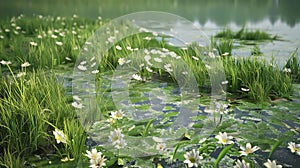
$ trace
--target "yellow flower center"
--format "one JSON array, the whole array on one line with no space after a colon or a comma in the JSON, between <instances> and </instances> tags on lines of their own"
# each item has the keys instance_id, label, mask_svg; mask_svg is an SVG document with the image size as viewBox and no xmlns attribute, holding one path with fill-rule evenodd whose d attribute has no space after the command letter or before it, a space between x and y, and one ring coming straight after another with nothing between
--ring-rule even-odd
<instances>
[{"instance_id":1,"label":"yellow flower center","mask_svg":"<svg viewBox=\"0 0 300 168\"><path fill-rule=\"evenodd\" d=\"M196 161L197 160L193 157L191 158L189 158L189 159L191 163L195 163Z\"/></svg>"},{"instance_id":2,"label":"yellow flower center","mask_svg":"<svg viewBox=\"0 0 300 168\"><path fill-rule=\"evenodd\" d=\"M222 138L222 140L221 138L222 143L227 143L227 139Z\"/></svg>"},{"instance_id":3,"label":"yellow flower center","mask_svg":"<svg viewBox=\"0 0 300 168\"><path fill-rule=\"evenodd\" d=\"M294 147L293 149L296 153L299 149Z\"/></svg>"},{"instance_id":4,"label":"yellow flower center","mask_svg":"<svg viewBox=\"0 0 300 168\"><path fill-rule=\"evenodd\" d=\"M252 152L251 148L247 148L245 151L246 155L247 154L253 153Z\"/></svg>"}]
</instances>

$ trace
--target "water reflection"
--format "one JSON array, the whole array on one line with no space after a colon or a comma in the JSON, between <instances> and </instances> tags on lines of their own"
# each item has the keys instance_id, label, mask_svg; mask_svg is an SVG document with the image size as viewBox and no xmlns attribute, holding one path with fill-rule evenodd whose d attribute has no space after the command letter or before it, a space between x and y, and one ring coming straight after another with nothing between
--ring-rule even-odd
<instances>
[{"instance_id":1,"label":"water reflection","mask_svg":"<svg viewBox=\"0 0 300 168\"><path fill-rule=\"evenodd\" d=\"M223 26L229 23L235 23L240 26L250 22L256 23L268 19L273 24L279 21L285 23L291 27L294 27L300 20L300 12L298 8L300 5L300 1L296 0L291 0L287 1L283 0L207 0L187 0L183 1L177 0L144 0L140 1L132 0L109 0L91 0L87 1L77 0L54 0L50 1L30 0L25 1L13 0L9 1L8 0L0 2L0 17L3 18L17 15L21 13L32 15L33 13L47 15L47 14L69 16L75 13L81 16L94 18L100 16L107 18L115 18L133 12L149 10L154 10L168 12L176 14L191 20L198 20L202 25L209 21L215 22L218 26Z\"/></svg>"}]
</instances>

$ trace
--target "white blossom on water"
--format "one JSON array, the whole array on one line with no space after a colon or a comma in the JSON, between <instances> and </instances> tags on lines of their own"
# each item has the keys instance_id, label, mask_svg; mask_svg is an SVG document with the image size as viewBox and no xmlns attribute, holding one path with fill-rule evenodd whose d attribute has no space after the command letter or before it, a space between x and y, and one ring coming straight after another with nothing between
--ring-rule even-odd
<instances>
[{"instance_id":1,"label":"white blossom on water","mask_svg":"<svg viewBox=\"0 0 300 168\"><path fill-rule=\"evenodd\" d=\"M114 131L111 131L109 136L108 139L109 142L113 144L112 145L116 148L119 149L123 148L127 145L124 139L124 134L122 134L122 130L118 128L119 129L114 129Z\"/></svg>"},{"instance_id":2,"label":"white blossom on water","mask_svg":"<svg viewBox=\"0 0 300 168\"><path fill-rule=\"evenodd\" d=\"M243 155L246 156L249 154L253 153L258 150L261 149L257 146L252 147L250 143L248 143L247 142L246 147L241 146L240 149L243 151L240 151L242 157Z\"/></svg>"},{"instance_id":3,"label":"white blossom on water","mask_svg":"<svg viewBox=\"0 0 300 168\"><path fill-rule=\"evenodd\" d=\"M87 67L83 65L81 65L81 64L77 66L78 69L82 71L86 71L87 69Z\"/></svg>"},{"instance_id":4,"label":"white blossom on water","mask_svg":"<svg viewBox=\"0 0 300 168\"><path fill-rule=\"evenodd\" d=\"M225 132L223 133L219 132L219 135L216 135L215 138L218 139L218 143L220 143L224 145L229 144L235 143L230 139L234 139L233 138L232 136L227 136L227 133Z\"/></svg>"},{"instance_id":5,"label":"white blossom on water","mask_svg":"<svg viewBox=\"0 0 300 168\"><path fill-rule=\"evenodd\" d=\"M238 160L234 163L236 164L232 167L235 168L250 168L250 163L248 163L243 160L242 161Z\"/></svg>"},{"instance_id":6,"label":"white blossom on water","mask_svg":"<svg viewBox=\"0 0 300 168\"><path fill-rule=\"evenodd\" d=\"M110 117L114 119L119 120L123 118L125 114L124 113L121 109L120 110L112 112L111 111L111 116Z\"/></svg>"},{"instance_id":7,"label":"white blossom on water","mask_svg":"<svg viewBox=\"0 0 300 168\"><path fill-rule=\"evenodd\" d=\"M188 152L185 153L184 156L185 159L184 162L185 163L189 166L187 167L198 167L198 165L201 159L203 159L203 157L201 156L199 156L199 152L197 149L197 152L194 148L192 151Z\"/></svg>"},{"instance_id":8,"label":"white blossom on water","mask_svg":"<svg viewBox=\"0 0 300 168\"><path fill-rule=\"evenodd\" d=\"M282 168L282 165L277 165L276 161L274 160L272 161L268 159L267 162L264 163L264 166L267 168Z\"/></svg>"},{"instance_id":9,"label":"white blossom on water","mask_svg":"<svg viewBox=\"0 0 300 168\"><path fill-rule=\"evenodd\" d=\"M296 153L296 154L300 155L300 144L296 144L293 142L289 142L288 145L289 150L290 149L292 153Z\"/></svg>"},{"instance_id":10,"label":"white blossom on water","mask_svg":"<svg viewBox=\"0 0 300 168\"><path fill-rule=\"evenodd\" d=\"M132 77L133 79L138 81L142 81L142 77L141 76L137 74L133 74Z\"/></svg>"}]
</instances>

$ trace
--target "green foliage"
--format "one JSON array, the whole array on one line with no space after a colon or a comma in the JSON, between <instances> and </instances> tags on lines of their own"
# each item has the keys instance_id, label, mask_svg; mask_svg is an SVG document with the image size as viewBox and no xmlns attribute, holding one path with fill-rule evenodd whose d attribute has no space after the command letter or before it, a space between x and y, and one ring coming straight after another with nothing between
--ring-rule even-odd
<instances>
[{"instance_id":1,"label":"green foliage","mask_svg":"<svg viewBox=\"0 0 300 168\"><path fill-rule=\"evenodd\" d=\"M269 34L263 31L257 30L253 31L249 30L244 27L242 27L239 31L235 32L234 32L228 28L224 30L223 31L216 34L215 37L220 38L234 39L245 40L261 40L259 41L266 40L277 40L278 37L277 36L273 36L273 37Z\"/></svg>"}]
</instances>

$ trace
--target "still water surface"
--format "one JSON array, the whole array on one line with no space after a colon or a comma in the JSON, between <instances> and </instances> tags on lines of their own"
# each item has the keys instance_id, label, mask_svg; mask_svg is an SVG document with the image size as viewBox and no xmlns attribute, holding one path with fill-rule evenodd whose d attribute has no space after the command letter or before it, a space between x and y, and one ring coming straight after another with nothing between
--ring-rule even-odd
<instances>
[{"instance_id":1,"label":"still water surface","mask_svg":"<svg viewBox=\"0 0 300 168\"><path fill-rule=\"evenodd\" d=\"M70 16L76 14L82 17L91 18L96 18L100 16L104 19L113 19L133 12L150 11L162 11L178 15L191 21L205 33L209 36L213 35L227 27L237 30L244 26L250 29L260 29L266 31L271 34L280 36L283 41L277 41L261 43L259 45L266 59L270 60L273 56L279 65L283 65L285 61L293 50L300 47L300 10L297 9L300 5L300 1L296 0L229 0L188 0L184 1L176 0L166 0L162 1L158 0L112 0L108 1L104 0L91 0L87 1L75 0L57 0L49 1L29 0L25 1L11 0L2 0L0 3L0 19L2 19L22 14L29 16L41 14L42 15ZM233 51L233 55L246 57L250 55L251 50L254 46L247 46ZM300 55L300 49L297 54Z\"/></svg>"}]
</instances>

